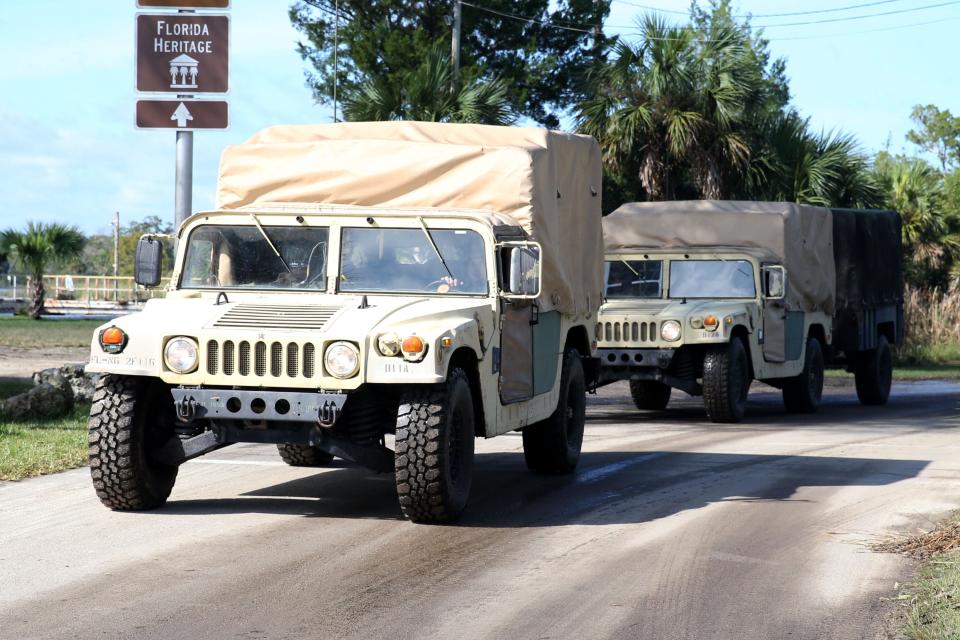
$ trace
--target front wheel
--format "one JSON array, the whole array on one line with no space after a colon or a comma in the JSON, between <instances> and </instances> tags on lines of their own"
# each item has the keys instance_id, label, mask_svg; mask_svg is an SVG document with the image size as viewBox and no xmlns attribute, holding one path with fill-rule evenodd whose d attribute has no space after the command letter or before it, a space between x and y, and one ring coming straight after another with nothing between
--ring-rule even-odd
<instances>
[{"instance_id":1,"label":"front wheel","mask_svg":"<svg viewBox=\"0 0 960 640\"><path fill-rule=\"evenodd\" d=\"M102 503L113 510L144 510L158 507L165 503L175 483L178 466L158 463L150 455L165 444L169 438L176 437L173 427L175 420L173 400L166 386L158 380L128 376L104 375L98 381L93 398L88 426L89 436L89 464L94 487Z\"/></svg>"},{"instance_id":2,"label":"front wheel","mask_svg":"<svg viewBox=\"0 0 960 640\"><path fill-rule=\"evenodd\" d=\"M855 381L858 398L863 405L885 405L889 397L892 381L892 356L888 341L882 334L878 339L876 348L859 354L855 367Z\"/></svg>"},{"instance_id":3,"label":"front wheel","mask_svg":"<svg viewBox=\"0 0 960 640\"><path fill-rule=\"evenodd\" d=\"M629 383L631 396L636 407L641 410L661 410L665 409L669 402L671 395L671 387L660 382L648 380L630 380Z\"/></svg>"},{"instance_id":4,"label":"front wheel","mask_svg":"<svg viewBox=\"0 0 960 640\"><path fill-rule=\"evenodd\" d=\"M565 352L562 367L558 405L553 414L544 420L527 426L522 431L524 454L527 467L535 473L552 475L571 473L577 466L581 452L585 422L586 386L584 373L579 354L574 348Z\"/></svg>"},{"instance_id":5,"label":"front wheel","mask_svg":"<svg viewBox=\"0 0 960 640\"><path fill-rule=\"evenodd\" d=\"M465 507L470 492L474 454L475 418L471 391L466 373L462 369L452 368L444 384L433 387L415 388L402 394L397 414L395 448L395 477L400 506L405 516L415 522L426 523L449 522L459 517Z\"/></svg>"},{"instance_id":6,"label":"front wheel","mask_svg":"<svg viewBox=\"0 0 960 640\"><path fill-rule=\"evenodd\" d=\"M824 381L824 359L822 349L818 340L810 337L807 342L803 369L799 375L784 380L782 394L786 410L791 413L812 413L816 412L821 401Z\"/></svg>"},{"instance_id":7,"label":"front wheel","mask_svg":"<svg viewBox=\"0 0 960 640\"><path fill-rule=\"evenodd\" d=\"M746 349L739 338L733 337L727 345L711 348L706 352L703 363L703 395L706 412L711 421L718 423L731 423L740 422L744 417L749 388L751 383L749 362Z\"/></svg>"}]
</instances>

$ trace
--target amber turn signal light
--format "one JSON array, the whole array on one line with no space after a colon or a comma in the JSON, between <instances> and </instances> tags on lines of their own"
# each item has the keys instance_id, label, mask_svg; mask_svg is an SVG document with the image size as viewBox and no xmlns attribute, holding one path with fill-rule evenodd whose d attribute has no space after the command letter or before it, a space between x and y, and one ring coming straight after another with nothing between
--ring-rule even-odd
<instances>
[{"instance_id":1,"label":"amber turn signal light","mask_svg":"<svg viewBox=\"0 0 960 640\"><path fill-rule=\"evenodd\" d=\"M128 339L126 334L122 330L115 326L111 326L101 332L99 336L99 340L102 350L106 353L113 354L120 353L126 345Z\"/></svg>"},{"instance_id":2,"label":"amber turn signal light","mask_svg":"<svg viewBox=\"0 0 960 640\"><path fill-rule=\"evenodd\" d=\"M405 338L401 345L401 349L404 359L411 361L419 361L425 354L426 350L426 346L422 338L416 335L412 335Z\"/></svg>"},{"instance_id":3,"label":"amber turn signal light","mask_svg":"<svg viewBox=\"0 0 960 640\"><path fill-rule=\"evenodd\" d=\"M719 324L718 318L714 315L707 315L703 320L704 329L705 328L712 331L718 328Z\"/></svg>"}]
</instances>

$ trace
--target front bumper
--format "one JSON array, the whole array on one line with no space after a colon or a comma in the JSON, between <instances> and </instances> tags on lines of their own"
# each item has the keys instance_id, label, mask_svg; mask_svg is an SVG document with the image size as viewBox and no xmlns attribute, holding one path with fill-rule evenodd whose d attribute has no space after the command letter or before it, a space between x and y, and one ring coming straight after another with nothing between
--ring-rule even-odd
<instances>
[{"instance_id":1,"label":"front bumper","mask_svg":"<svg viewBox=\"0 0 960 640\"><path fill-rule=\"evenodd\" d=\"M253 390L182 388L171 388L178 419L185 422L203 418L318 423L326 427L332 426L339 417L348 396L344 393L324 393L257 389Z\"/></svg>"},{"instance_id":2,"label":"front bumper","mask_svg":"<svg viewBox=\"0 0 960 640\"><path fill-rule=\"evenodd\" d=\"M672 362L676 349L642 349L620 348L599 348L598 353L602 369L607 370L634 367L655 368L666 369Z\"/></svg>"}]
</instances>

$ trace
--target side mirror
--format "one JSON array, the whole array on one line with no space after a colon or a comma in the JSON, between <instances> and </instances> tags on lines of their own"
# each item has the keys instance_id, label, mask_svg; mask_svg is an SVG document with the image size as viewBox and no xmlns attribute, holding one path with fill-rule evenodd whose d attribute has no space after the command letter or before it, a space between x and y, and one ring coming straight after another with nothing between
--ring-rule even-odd
<instances>
[{"instance_id":1,"label":"side mirror","mask_svg":"<svg viewBox=\"0 0 960 640\"><path fill-rule=\"evenodd\" d=\"M786 284L786 273L784 267L777 265L761 267L761 280L764 298L772 300L778 300L785 298Z\"/></svg>"},{"instance_id":2,"label":"side mirror","mask_svg":"<svg viewBox=\"0 0 960 640\"><path fill-rule=\"evenodd\" d=\"M160 284L162 269L162 242L154 236L144 236L139 239L136 249L135 258L134 280L137 284L147 287L155 287Z\"/></svg>"},{"instance_id":3,"label":"side mirror","mask_svg":"<svg viewBox=\"0 0 960 640\"><path fill-rule=\"evenodd\" d=\"M498 246L499 252L501 295L508 299L532 299L538 297L540 293L540 283L542 274L541 251L540 244L533 242L507 242Z\"/></svg>"}]
</instances>

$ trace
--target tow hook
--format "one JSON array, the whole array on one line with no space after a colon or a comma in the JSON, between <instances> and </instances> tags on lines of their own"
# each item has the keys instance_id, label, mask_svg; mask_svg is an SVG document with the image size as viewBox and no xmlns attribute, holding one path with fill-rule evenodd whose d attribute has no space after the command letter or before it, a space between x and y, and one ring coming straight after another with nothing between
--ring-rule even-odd
<instances>
[{"instance_id":1,"label":"tow hook","mask_svg":"<svg viewBox=\"0 0 960 640\"><path fill-rule=\"evenodd\" d=\"M328 428L333 427L339 417L340 409L334 402L326 401L319 407L318 416L318 422L321 427Z\"/></svg>"},{"instance_id":2,"label":"tow hook","mask_svg":"<svg viewBox=\"0 0 960 640\"><path fill-rule=\"evenodd\" d=\"M178 419L183 422L190 422L194 417L196 413L196 400L191 396L184 396L179 403L175 403L176 410Z\"/></svg>"}]
</instances>

